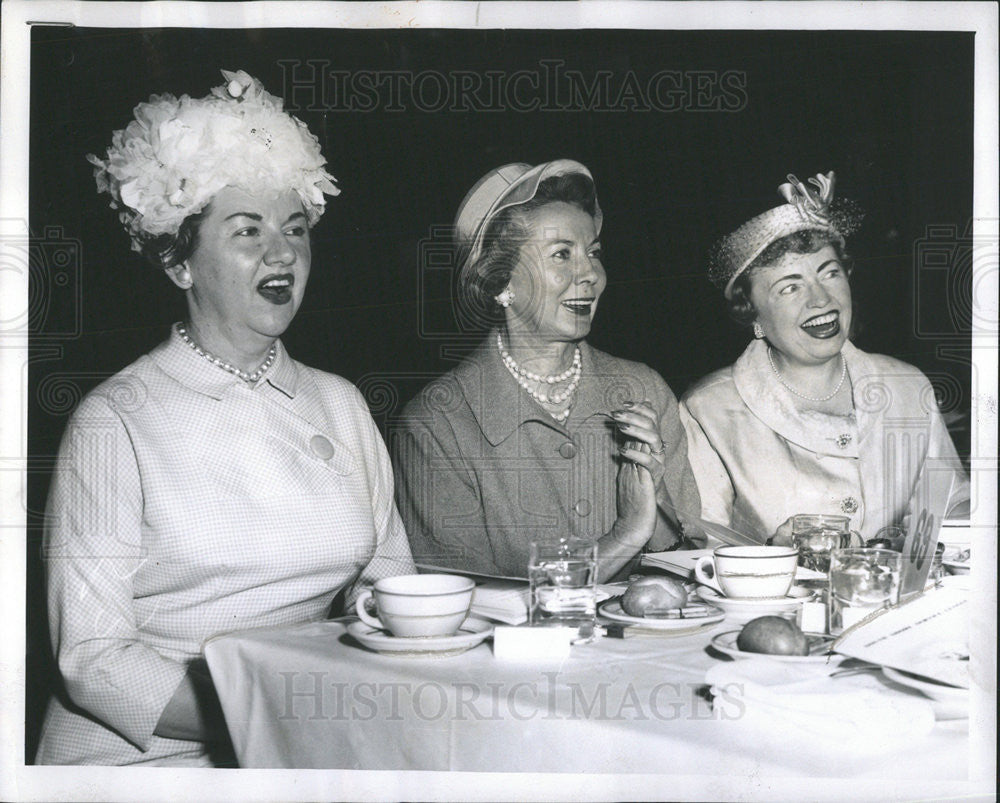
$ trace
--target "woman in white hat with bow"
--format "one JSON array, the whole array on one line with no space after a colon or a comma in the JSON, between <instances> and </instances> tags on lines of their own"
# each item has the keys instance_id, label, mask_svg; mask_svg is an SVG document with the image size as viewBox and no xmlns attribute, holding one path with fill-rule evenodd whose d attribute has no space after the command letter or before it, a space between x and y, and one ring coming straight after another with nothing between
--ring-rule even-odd
<instances>
[{"instance_id":1,"label":"woman in white hat with bow","mask_svg":"<svg viewBox=\"0 0 1000 803\"><path fill-rule=\"evenodd\" d=\"M428 386L407 407L389 436L397 475L397 499L417 563L506 576L526 577L530 541L575 537L598 541L601 580L629 570L641 549L666 549L682 542L682 526L675 511L699 511L698 493L686 459L686 444L673 393L659 375L646 366L602 353L585 342L607 282L599 240L602 218L592 176L586 167L568 159L536 165L509 164L491 171L468 192L457 213L455 238L462 266L459 279L460 303L492 326L485 340L462 364Z\"/></svg>"},{"instance_id":2,"label":"woman in white hat with bow","mask_svg":"<svg viewBox=\"0 0 1000 803\"><path fill-rule=\"evenodd\" d=\"M852 203L834 201L834 173L809 178L809 187L792 176L779 189L786 203L756 216L716 243L711 256L708 276L724 293L732 318L752 329L754 338L735 364L706 376L686 393L680 407L706 519L731 526L761 541L790 542L790 517L801 513L845 516L866 541L874 538L883 527L901 525L920 484L931 471L953 481L948 510L955 514L969 499L968 482L936 404L934 393L926 377L917 369L891 357L865 353L850 343L853 309L845 237L855 229L861 217Z\"/></svg>"},{"instance_id":3,"label":"woman in white hat with bow","mask_svg":"<svg viewBox=\"0 0 1000 803\"><path fill-rule=\"evenodd\" d=\"M310 229L324 211L324 194L337 195L315 137L254 79L240 71L203 99L157 95L135 108L135 121L116 133L105 158L92 157L99 190L108 192L134 244L185 293L189 318L173 327L168 340L86 395L67 426L50 490L45 545L51 637L64 688L50 704L37 757L38 763L211 765L226 758L228 736L200 650L207 639L220 632L325 619L336 594L346 587L349 605L362 584L414 571L409 549L393 500L392 471L384 445L358 391L344 379L309 368L290 358L279 340L298 310L311 268Z\"/></svg>"}]
</instances>

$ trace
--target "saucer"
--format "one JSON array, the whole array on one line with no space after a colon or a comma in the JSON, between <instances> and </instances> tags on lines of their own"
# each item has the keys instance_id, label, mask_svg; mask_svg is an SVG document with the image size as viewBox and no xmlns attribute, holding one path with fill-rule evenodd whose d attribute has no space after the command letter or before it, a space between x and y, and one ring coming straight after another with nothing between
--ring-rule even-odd
<instances>
[{"instance_id":1,"label":"saucer","mask_svg":"<svg viewBox=\"0 0 1000 803\"><path fill-rule=\"evenodd\" d=\"M681 610L676 618L644 617L637 617L626 614L622 608L620 599L613 599L599 606L599 614L605 618L617 622L638 626L644 629L662 631L697 631L709 625L713 625L723 620L726 614L714 605L691 605ZM684 611L690 612L688 616L683 615ZM690 616L693 612L701 615Z\"/></svg>"},{"instance_id":2,"label":"saucer","mask_svg":"<svg viewBox=\"0 0 1000 803\"><path fill-rule=\"evenodd\" d=\"M832 659L840 657L825 653L802 656L798 655L778 655L743 651L737 647L737 640L741 630L722 632L711 639L711 645L718 651L737 659L750 658L764 658L785 663L825 663ZM806 636L811 649L819 648L822 643L833 644L833 638L825 636Z\"/></svg>"},{"instance_id":3,"label":"saucer","mask_svg":"<svg viewBox=\"0 0 1000 803\"><path fill-rule=\"evenodd\" d=\"M729 598L721 595L713 588L706 586L699 586L696 591L697 595L707 603L723 610L730 618L747 620L767 615L779 615L795 611L802 602L813 596L813 590L793 586L786 597L780 598L751 599Z\"/></svg>"},{"instance_id":4,"label":"saucer","mask_svg":"<svg viewBox=\"0 0 1000 803\"><path fill-rule=\"evenodd\" d=\"M918 691L931 699L936 718L940 720L952 720L969 718L969 691L958 687L942 684L902 670L897 670L887 666L882 666L881 671L887 678L896 683Z\"/></svg>"},{"instance_id":5,"label":"saucer","mask_svg":"<svg viewBox=\"0 0 1000 803\"><path fill-rule=\"evenodd\" d=\"M479 644L492 634L494 626L491 622L469 616L463 623L456 634L449 636L406 638L395 637L380 629L375 628L363 622L353 622L347 626L347 632L368 649L384 654L390 654L402 657L446 657L460 654Z\"/></svg>"}]
</instances>

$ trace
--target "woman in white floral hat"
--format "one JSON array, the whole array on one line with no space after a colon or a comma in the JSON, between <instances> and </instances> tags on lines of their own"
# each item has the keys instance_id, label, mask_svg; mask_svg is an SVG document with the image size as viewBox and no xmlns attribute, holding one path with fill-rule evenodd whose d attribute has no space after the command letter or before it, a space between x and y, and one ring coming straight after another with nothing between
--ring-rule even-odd
<instances>
[{"instance_id":1,"label":"woman in white floral hat","mask_svg":"<svg viewBox=\"0 0 1000 803\"><path fill-rule=\"evenodd\" d=\"M969 501L968 481L938 410L929 381L918 369L887 356L863 353L850 342L853 309L845 239L861 219L854 204L834 201L834 173L810 178L810 188L792 176L778 189L787 202L755 217L715 244L710 262L709 278L724 291L732 318L753 330L754 338L737 362L702 379L681 400L681 417L688 435L691 464L698 482L704 518L730 526L762 541L790 542L790 517L799 513L849 516L850 528L869 541L884 527L902 524L925 472L941 472L954 478L949 506L953 514Z\"/></svg>"},{"instance_id":2,"label":"woman in white floral hat","mask_svg":"<svg viewBox=\"0 0 1000 803\"><path fill-rule=\"evenodd\" d=\"M205 641L219 632L324 619L336 594L345 587L349 604L363 583L414 571L408 545L393 499L393 479L384 445L358 391L344 379L306 367L289 357L279 339L298 311L310 270L310 228L324 211L325 194L337 194L314 135L246 72L224 73L227 83L204 98L155 96L135 109L135 121L116 133L104 159L92 156L99 190L108 192L134 244L185 293L189 319L174 326L168 340L95 389L78 406L65 432L50 492L45 543L51 636L64 687L49 706L37 759L39 763L212 765L227 760L229 738L200 652Z\"/></svg>"}]
</instances>

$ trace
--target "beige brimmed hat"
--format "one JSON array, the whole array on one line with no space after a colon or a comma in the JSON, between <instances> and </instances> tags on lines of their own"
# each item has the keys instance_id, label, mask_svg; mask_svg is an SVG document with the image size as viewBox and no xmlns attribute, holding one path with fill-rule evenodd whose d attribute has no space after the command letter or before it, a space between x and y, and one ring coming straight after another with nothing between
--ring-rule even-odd
<instances>
[{"instance_id":1,"label":"beige brimmed hat","mask_svg":"<svg viewBox=\"0 0 1000 803\"><path fill-rule=\"evenodd\" d=\"M769 210L751 219L716 243L710 255L708 272L710 280L723 290L727 299L731 297L733 283L771 243L796 232L810 230L826 232L840 241L857 229L863 215L855 203L845 200L834 203L835 176L832 171L825 175L819 174L807 181L817 189L809 189L793 175L789 174L786 182L780 185L778 190L788 203Z\"/></svg>"},{"instance_id":2,"label":"beige brimmed hat","mask_svg":"<svg viewBox=\"0 0 1000 803\"><path fill-rule=\"evenodd\" d=\"M481 256L485 234L491 221L503 210L528 202L534 197L541 181L554 176L577 173L584 175L593 183L593 176L585 166L573 160L561 159L534 166L522 163L511 163L492 170L479 180L466 195L459 206L454 225L456 246L467 253L462 268L463 274ZM595 190L595 225L599 234L602 221L602 213L597 203Z\"/></svg>"}]
</instances>

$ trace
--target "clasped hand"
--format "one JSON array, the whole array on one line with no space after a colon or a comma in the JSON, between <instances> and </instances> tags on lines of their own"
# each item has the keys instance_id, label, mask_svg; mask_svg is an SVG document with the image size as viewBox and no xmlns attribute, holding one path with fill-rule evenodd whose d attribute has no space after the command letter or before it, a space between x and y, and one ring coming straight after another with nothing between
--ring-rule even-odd
<instances>
[{"instance_id":1,"label":"clasped hand","mask_svg":"<svg viewBox=\"0 0 1000 803\"><path fill-rule=\"evenodd\" d=\"M617 480L618 524L624 535L638 547L644 545L654 532L657 515L656 490L662 480L665 470L665 446L659 434L659 416L647 400L640 403L626 403L622 409L613 411L611 415L618 430L626 439L619 450L622 460Z\"/></svg>"}]
</instances>

